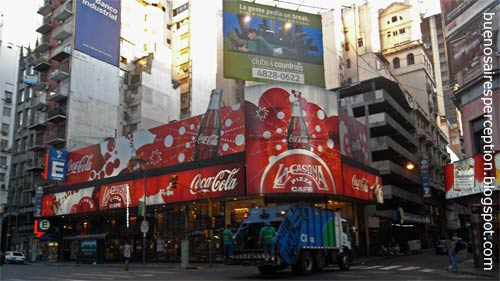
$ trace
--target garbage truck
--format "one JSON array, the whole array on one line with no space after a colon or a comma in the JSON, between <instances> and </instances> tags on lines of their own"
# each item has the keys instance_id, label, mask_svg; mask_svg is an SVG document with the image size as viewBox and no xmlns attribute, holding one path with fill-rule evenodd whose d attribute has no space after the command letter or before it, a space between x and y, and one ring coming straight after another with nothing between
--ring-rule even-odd
<instances>
[{"instance_id":1,"label":"garbage truck","mask_svg":"<svg viewBox=\"0 0 500 281\"><path fill-rule=\"evenodd\" d=\"M304 274L319 270L330 264L336 264L343 270L348 270L350 266L350 255L351 251L350 230L346 220L341 218L340 211L319 208L303 203L299 204L262 207L249 209L247 217L242 222L234 236L236 245L233 257L233 264L257 266L261 273L273 273L291 266L293 271L297 274ZM266 255L259 242L260 228L269 223L276 229L275 238L275 256L271 259Z\"/></svg>"}]
</instances>

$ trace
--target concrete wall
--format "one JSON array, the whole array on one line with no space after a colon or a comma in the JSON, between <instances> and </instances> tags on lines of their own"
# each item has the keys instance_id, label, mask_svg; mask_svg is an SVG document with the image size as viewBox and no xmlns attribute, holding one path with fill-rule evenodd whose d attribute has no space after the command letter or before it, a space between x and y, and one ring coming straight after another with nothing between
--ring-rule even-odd
<instances>
[{"instance_id":1,"label":"concrete wall","mask_svg":"<svg viewBox=\"0 0 500 281\"><path fill-rule=\"evenodd\" d=\"M322 14L322 18L324 58L325 89L329 89L339 87L344 78L341 69L338 67L343 60L343 50L341 44L341 38L343 38L343 27L342 22L338 19L341 19L341 14L340 9L334 9L326 12Z\"/></svg>"},{"instance_id":2,"label":"concrete wall","mask_svg":"<svg viewBox=\"0 0 500 281\"><path fill-rule=\"evenodd\" d=\"M67 107L68 107L67 132L66 138L67 142L67 148L71 150L97 143L107 137L115 137L115 130L119 129L119 120L122 116L119 113L120 100L119 93L119 68L103 62L81 53L78 55L84 59L78 59L73 56L71 63L72 72L71 73L70 97Z\"/></svg>"}]
</instances>

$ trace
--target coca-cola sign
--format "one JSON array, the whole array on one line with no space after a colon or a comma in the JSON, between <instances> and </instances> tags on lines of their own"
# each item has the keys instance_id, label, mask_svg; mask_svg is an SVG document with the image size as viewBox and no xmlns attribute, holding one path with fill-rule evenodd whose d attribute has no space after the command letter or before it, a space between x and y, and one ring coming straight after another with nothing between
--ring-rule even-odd
<instances>
[{"instance_id":1,"label":"coca-cola sign","mask_svg":"<svg viewBox=\"0 0 500 281\"><path fill-rule=\"evenodd\" d=\"M95 155L84 155L81 159L77 160L70 159L68 162L68 166L67 173L69 174L73 174L78 173L87 172L91 171L93 165L92 160L93 156Z\"/></svg>"},{"instance_id":2,"label":"coca-cola sign","mask_svg":"<svg viewBox=\"0 0 500 281\"><path fill-rule=\"evenodd\" d=\"M214 176L204 177L200 174L196 175L191 182L190 189L190 194L195 194L199 192L207 193L212 192L219 192L233 190L235 189L238 183L237 179L235 176L240 170L240 168L235 168L230 170L226 169L220 171Z\"/></svg>"},{"instance_id":3,"label":"coca-cola sign","mask_svg":"<svg viewBox=\"0 0 500 281\"><path fill-rule=\"evenodd\" d=\"M380 177L373 173L353 167L344 163L342 166L345 186L344 190L344 194L348 196L353 197L360 199L377 202L379 203L383 203L382 181Z\"/></svg>"}]
</instances>

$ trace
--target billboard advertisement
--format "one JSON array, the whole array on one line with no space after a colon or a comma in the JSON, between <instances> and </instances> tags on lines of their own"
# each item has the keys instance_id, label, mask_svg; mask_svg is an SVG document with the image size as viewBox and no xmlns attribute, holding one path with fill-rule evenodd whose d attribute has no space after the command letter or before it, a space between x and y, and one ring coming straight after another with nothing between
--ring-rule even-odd
<instances>
[{"instance_id":1,"label":"billboard advertisement","mask_svg":"<svg viewBox=\"0 0 500 281\"><path fill-rule=\"evenodd\" d=\"M355 160L366 165L369 165L369 161L368 128L366 124L366 117L362 117L358 118L354 117L353 108L353 104L360 103L354 100L354 97L348 97L340 99L339 116L339 135L340 151L342 155Z\"/></svg>"},{"instance_id":2,"label":"billboard advertisement","mask_svg":"<svg viewBox=\"0 0 500 281\"><path fill-rule=\"evenodd\" d=\"M75 49L97 59L110 64L114 66L118 66L120 57L119 51L120 43L120 15L121 13L120 0L76 0L75 45Z\"/></svg>"},{"instance_id":3,"label":"billboard advertisement","mask_svg":"<svg viewBox=\"0 0 500 281\"><path fill-rule=\"evenodd\" d=\"M249 2L223 0L224 69L224 77L234 79L264 82L283 82L312 85L320 87L325 87L324 77L322 31L321 16L292 10L288 10L270 6L261 5Z\"/></svg>"},{"instance_id":4,"label":"billboard advertisement","mask_svg":"<svg viewBox=\"0 0 500 281\"><path fill-rule=\"evenodd\" d=\"M210 198L229 197L243 195L245 191L245 173L244 162L214 166L177 172L178 179L177 188L171 188L169 184L172 174L143 178L103 185L97 188L93 187L44 195L42 201L42 216L49 216L82 213L103 210L117 209L131 207L137 207L144 194L144 187L146 183L146 201L147 205L163 204L205 199L205 196Z\"/></svg>"},{"instance_id":5,"label":"billboard advertisement","mask_svg":"<svg viewBox=\"0 0 500 281\"><path fill-rule=\"evenodd\" d=\"M342 194L341 156L338 150L339 142L334 136L338 136L338 116L336 94L316 87L290 84L275 84L245 87L246 156L247 168L247 194L291 193Z\"/></svg>"},{"instance_id":6,"label":"billboard advertisement","mask_svg":"<svg viewBox=\"0 0 500 281\"><path fill-rule=\"evenodd\" d=\"M491 190L497 191L500 190L499 171L500 153L497 152L492 162L492 169L486 169L487 166L483 158L483 154L475 155L474 157L465 159L445 166L445 177L446 199L461 197L474 194L482 193L485 188L485 182L489 186L497 186ZM487 178L494 178L495 180L490 183L484 179Z\"/></svg>"},{"instance_id":7,"label":"billboard advertisement","mask_svg":"<svg viewBox=\"0 0 500 281\"><path fill-rule=\"evenodd\" d=\"M447 35L450 35L456 31L460 28L475 16L489 6L494 5L496 1L474 0L441 0L441 9L445 26L445 31Z\"/></svg>"},{"instance_id":8,"label":"billboard advertisement","mask_svg":"<svg viewBox=\"0 0 500 281\"><path fill-rule=\"evenodd\" d=\"M347 164L342 164L342 170L344 185L344 195L364 200L371 201L379 203L383 203L383 198L382 181L381 177L374 174L354 167Z\"/></svg>"},{"instance_id":9,"label":"billboard advertisement","mask_svg":"<svg viewBox=\"0 0 500 281\"><path fill-rule=\"evenodd\" d=\"M496 59L491 60L491 56L499 51L498 47L500 44L499 30L500 22L500 4L469 23L463 29L447 38L448 53L450 65L450 76L454 82L459 86L464 85L478 77L483 75L483 71L488 71L498 68L496 64ZM488 51L492 51L490 55L486 56Z\"/></svg>"},{"instance_id":10,"label":"billboard advertisement","mask_svg":"<svg viewBox=\"0 0 500 281\"><path fill-rule=\"evenodd\" d=\"M143 131L137 131L126 136L108 140L104 142L77 150L69 152L66 185L113 177L144 169L151 169L175 165L183 163L242 152L245 148L244 111L240 104L235 104L220 108L209 108L205 114L185 119ZM144 162L146 167L140 166Z\"/></svg>"}]
</instances>

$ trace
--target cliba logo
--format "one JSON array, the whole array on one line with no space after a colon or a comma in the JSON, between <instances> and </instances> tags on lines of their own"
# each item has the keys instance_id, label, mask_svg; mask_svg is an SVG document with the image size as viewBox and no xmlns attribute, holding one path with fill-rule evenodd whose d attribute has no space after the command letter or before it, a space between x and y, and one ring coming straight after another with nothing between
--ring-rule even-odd
<instances>
[{"instance_id":1,"label":"cliba logo","mask_svg":"<svg viewBox=\"0 0 500 281\"><path fill-rule=\"evenodd\" d=\"M225 169L218 172L216 176L210 177L204 177L200 174L196 175L191 182L190 187L190 193L195 194L201 192L205 193L208 192L218 192L223 191L234 190L238 183L237 178L235 177L240 170L240 168L234 168L232 169Z\"/></svg>"},{"instance_id":2,"label":"cliba logo","mask_svg":"<svg viewBox=\"0 0 500 281\"><path fill-rule=\"evenodd\" d=\"M319 156L308 150L302 149L292 149L284 152L272 159L265 169L261 178L260 191L262 193L271 192L291 192L310 193L333 190L336 194L336 189L333 177L327 164Z\"/></svg>"},{"instance_id":3,"label":"cliba logo","mask_svg":"<svg viewBox=\"0 0 500 281\"><path fill-rule=\"evenodd\" d=\"M68 162L68 166L67 173L69 174L73 174L91 171L93 162L92 161L93 155L85 155L78 161L73 161L71 158Z\"/></svg>"}]
</instances>

